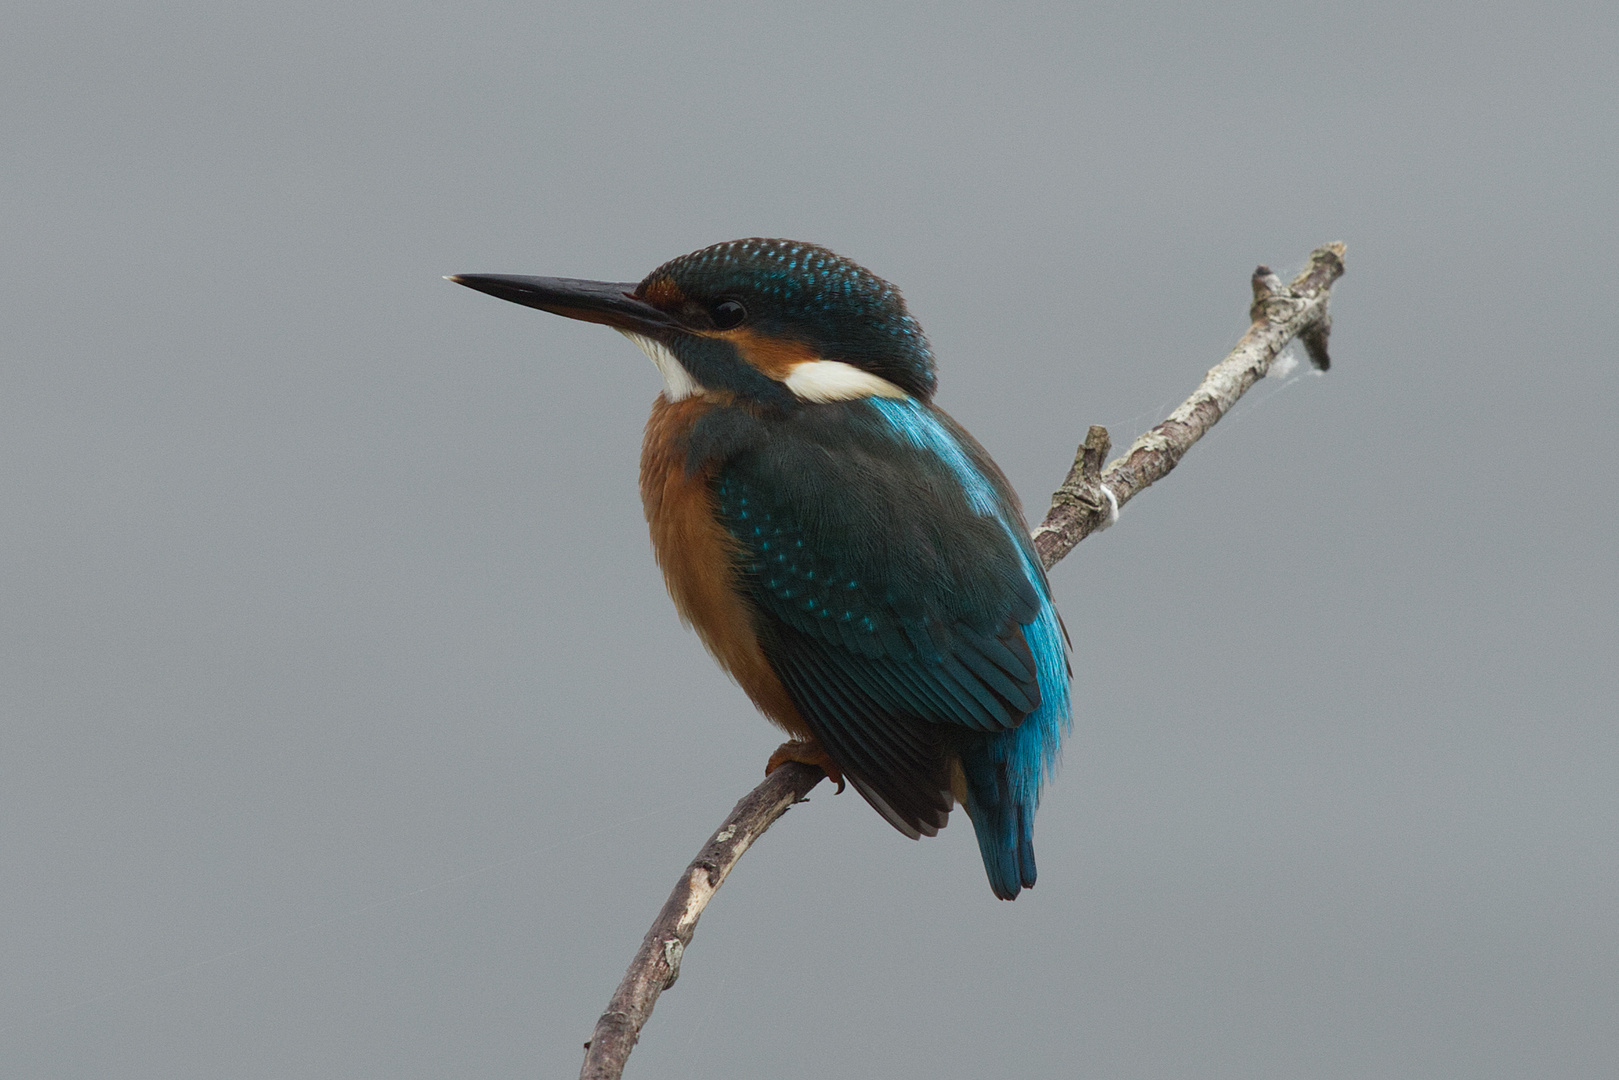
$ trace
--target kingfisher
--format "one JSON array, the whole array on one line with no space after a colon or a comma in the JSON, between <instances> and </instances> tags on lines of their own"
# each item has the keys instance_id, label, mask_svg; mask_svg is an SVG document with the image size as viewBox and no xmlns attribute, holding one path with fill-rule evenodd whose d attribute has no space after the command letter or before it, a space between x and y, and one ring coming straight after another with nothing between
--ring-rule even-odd
<instances>
[{"instance_id":1,"label":"kingfisher","mask_svg":"<svg viewBox=\"0 0 1619 1080\"><path fill-rule=\"evenodd\" d=\"M958 802L970 817L993 894L1008 901L1036 883L1032 820L1070 724L1068 638L1011 485L978 442L932 402L937 377L932 349L897 289L861 266L813 243L756 238L719 243L662 264L638 283L463 273L448 280L511 302L616 329L648 355L664 381L645 430L639 483L655 556L679 614L762 713L790 737L768 760L766 774L790 760L818 766L842 789L846 780L896 829L911 839L937 834Z\"/></svg>"}]
</instances>

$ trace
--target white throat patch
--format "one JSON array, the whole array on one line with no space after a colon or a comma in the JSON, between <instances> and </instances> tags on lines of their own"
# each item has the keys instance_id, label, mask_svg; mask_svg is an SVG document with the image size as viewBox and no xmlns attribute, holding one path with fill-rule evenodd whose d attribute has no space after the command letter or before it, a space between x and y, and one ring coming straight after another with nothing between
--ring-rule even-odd
<instances>
[{"instance_id":1,"label":"white throat patch","mask_svg":"<svg viewBox=\"0 0 1619 1080\"><path fill-rule=\"evenodd\" d=\"M625 330L619 330L623 335L639 347L653 362L664 380L664 397L671 402L680 401L704 390L666 346L652 338Z\"/></svg>"}]
</instances>

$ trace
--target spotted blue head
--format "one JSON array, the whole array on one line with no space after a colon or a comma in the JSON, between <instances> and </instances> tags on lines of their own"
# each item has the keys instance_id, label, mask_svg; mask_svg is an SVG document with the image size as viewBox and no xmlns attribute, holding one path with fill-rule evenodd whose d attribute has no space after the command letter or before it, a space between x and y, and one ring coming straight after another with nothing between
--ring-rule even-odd
<instances>
[{"instance_id":1,"label":"spotted blue head","mask_svg":"<svg viewBox=\"0 0 1619 1080\"><path fill-rule=\"evenodd\" d=\"M666 396L673 400L700 392L722 393L763 405L791 409L803 404L866 397L930 399L935 386L934 359L924 334L895 287L851 261L810 243L754 238L717 244L664 263L637 284L496 275L458 275L451 280L498 297L577 319L608 324L626 334L650 356L664 376Z\"/></svg>"}]
</instances>

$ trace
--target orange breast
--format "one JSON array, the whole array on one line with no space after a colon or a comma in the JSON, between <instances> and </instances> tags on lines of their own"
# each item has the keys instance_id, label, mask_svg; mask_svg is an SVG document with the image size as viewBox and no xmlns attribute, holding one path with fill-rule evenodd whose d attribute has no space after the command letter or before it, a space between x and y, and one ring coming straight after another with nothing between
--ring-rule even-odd
<instances>
[{"instance_id":1,"label":"orange breast","mask_svg":"<svg viewBox=\"0 0 1619 1080\"><path fill-rule=\"evenodd\" d=\"M717 520L710 485L712 470L686 474L685 435L711 404L698 395L671 403L660 394L647 425L642 453L641 492L656 557L681 619L694 628L709 651L767 717L797 738L810 738L810 732L759 647L751 610L737 589L737 545Z\"/></svg>"}]
</instances>

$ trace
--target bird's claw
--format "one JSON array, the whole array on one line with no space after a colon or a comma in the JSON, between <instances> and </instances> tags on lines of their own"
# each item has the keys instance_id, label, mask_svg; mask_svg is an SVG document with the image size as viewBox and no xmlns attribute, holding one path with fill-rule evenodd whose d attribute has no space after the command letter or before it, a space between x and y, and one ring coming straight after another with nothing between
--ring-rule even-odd
<instances>
[{"instance_id":1,"label":"bird's claw","mask_svg":"<svg viewBox=\"0 0 1619 1080\"><path fill-rule=\"evenodd\" d=\"M836 783L838 794L844 790L845 782L841 769L818 743L812 740L791 740L784 743L774 751L767 762L765 773L769 775L782 765L792 761L820 768L830 780Z\"/></svg>"}]
</instances>

